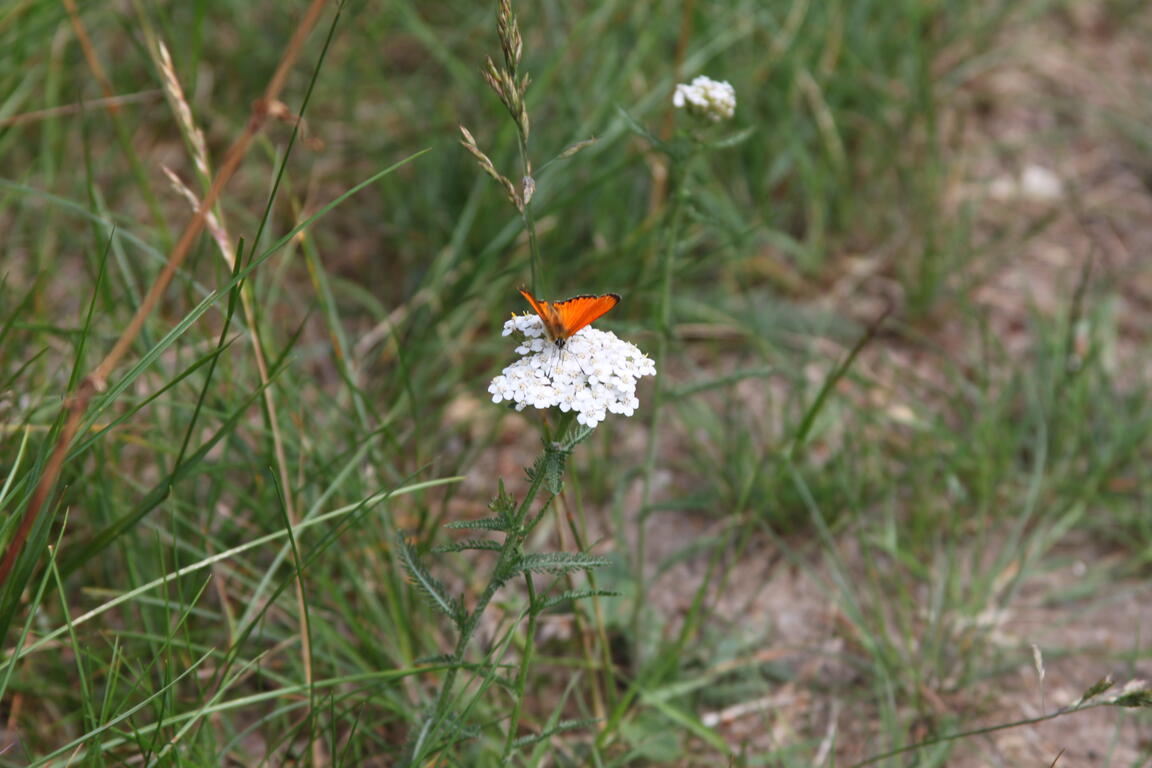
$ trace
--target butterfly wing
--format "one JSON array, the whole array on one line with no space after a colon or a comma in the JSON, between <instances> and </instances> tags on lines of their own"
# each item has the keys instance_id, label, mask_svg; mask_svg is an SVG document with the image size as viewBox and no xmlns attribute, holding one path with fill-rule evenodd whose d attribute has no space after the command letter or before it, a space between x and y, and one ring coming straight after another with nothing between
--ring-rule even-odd
<instances>
[{"instance_id":1,"label":"butterfly wing","mask_svg":"<svg viewBox=\"0 0 1152 768\"><path fill-rule=\"evenodd\" d=\"M547 312L546 307L549 303L547 302L538 301L526 288L520 288L519 291L522 295L529 303L534 311L544 320Z\"/></svg>"},{"instance_id":2,"label":"butterfly wing","mask_svg":"<svg viewBox=\"0 0 1152 768\"><path fill-rule=\"evenodd\" d=\"M519 288L520 292L541 319L551 340L558 342L568 338L606 313L619 303L620 296L613 293L598 295L582 295L554 303L536 299L526 288Z\"/></svg>"},{"instance_id":3,"label":"butterfly wing","mask_svg":"<svg viewBox=\"0 0 1152 768\"><path fill-rule=\"evenodd\" d=\"M543 323L550 339L554 341L565 337L559 315L554 304L546 301L538 300L528 291L524 288L518 289L523 297L528 301L532 308L538 315Z\"/></svg>"},{"instance_id":4,"label":"butterfly wing","mask_svg":"<svg viewBox=\"0 0 1152 768\"><path fill-rule=\"evenodd\" d=\"M597 296L589 295L577 296L555 304L553 309L558 315L564 338L571 336L615 307L620 302L620 295L609 293Z\"/></svg>"}]
</instances>

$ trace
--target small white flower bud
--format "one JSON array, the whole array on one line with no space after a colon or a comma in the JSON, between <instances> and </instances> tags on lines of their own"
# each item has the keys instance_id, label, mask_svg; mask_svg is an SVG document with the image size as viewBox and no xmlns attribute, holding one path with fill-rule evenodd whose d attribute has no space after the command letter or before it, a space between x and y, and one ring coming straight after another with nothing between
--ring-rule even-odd
<instances>
[{"instance_id":1,"label":"small white flower bud","mask_svg":"<svg viewBox=\"0 0 1152 768\"><path fill-rule=\"evenodd\" d=\"M718 122L732 118L736 105L735 91L732 85L726 81L715 81L705 76L698 76L689 84L677 84L673 96L673 105L678 108L685 108L689 113L713 122Z\"/></svg>"}]
</instances>

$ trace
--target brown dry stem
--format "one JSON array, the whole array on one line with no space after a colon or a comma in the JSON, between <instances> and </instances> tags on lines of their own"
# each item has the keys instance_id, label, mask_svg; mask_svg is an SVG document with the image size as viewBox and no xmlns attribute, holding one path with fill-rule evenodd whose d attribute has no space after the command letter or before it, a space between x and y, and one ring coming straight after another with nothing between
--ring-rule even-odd
<instances>
[{"instance_id":1,"label":"brown dry stem","mask_svg":"<svg viewBox=\"0 0 1152 768\"><path fill-rule=\"evenodd\" d=\"M305 40L318 20L326 4L325 0L313 0L298 24L261 99L253 105L252 113L241 135L230 148L208 191L171 252L163 269L154 282L137 311L111 350L65 401L67 417L44 471L14 535L7 547L0 565L0 586L4 585L57 481L68 450L94 394L105 389L109 377L139 334L145 322L159 303L171 281L189 253L192 245L204 226L209 212L219 199L224 188L236 171L268 114L267 105L276 102L289 72L299 56Z\"/></svg>"}]
</instances>

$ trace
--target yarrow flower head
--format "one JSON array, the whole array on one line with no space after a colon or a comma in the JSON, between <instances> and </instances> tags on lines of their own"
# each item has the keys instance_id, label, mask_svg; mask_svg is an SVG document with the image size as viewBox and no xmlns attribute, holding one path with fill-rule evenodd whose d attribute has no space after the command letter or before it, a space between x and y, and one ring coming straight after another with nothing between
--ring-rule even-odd
<instances>
[{"instance_id":1,"label":"yarrow flower head","mask_svg":"<svg viewBox=\"0 0 1152 768\"><path fill-rule=\"evenodd\" d=\"M732 85L726 81L716 81L704 76L698 76L689 84L677 84L673 97L674 107L684 108L691 114L715 122L730 119L734 114L736 103L735 91Z\"/></svg>"},{"instance_id":2,"label":"yarrow flower head","mask_svg":"<svg viewBox=\"0 0 1152 768\"><path fill-rule=\"evenodd\" d=\"M503 325L503 336L517 332L525 338L514 351L522 356L493 379L488 389L495 403L509 401L520 411L529 405L543 409L555 407L566 413L574 410L578 424L593 428L610 413L631 416L640 403L634 392L638 378L656 374L655 363L632 344L619 338L612 333L585 327L567 339L562 350L546 336L544 325L538 315L515 315Z\"/></svg>"}]
</instances>

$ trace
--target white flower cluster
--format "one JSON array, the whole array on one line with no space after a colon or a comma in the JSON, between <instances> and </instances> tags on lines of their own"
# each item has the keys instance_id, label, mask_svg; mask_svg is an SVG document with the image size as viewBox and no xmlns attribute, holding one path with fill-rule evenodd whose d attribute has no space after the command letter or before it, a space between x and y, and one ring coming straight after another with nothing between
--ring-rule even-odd
<instances>
[{"instance_id":1,"label":"white flower cluster","mask_svg":"<svg viewBox=\"0 0 1152 768\"><path fill-rule=\"evenodd\" d=\"M735 90L731 84L726 81L716 81L704 76L698 76L689 84L677 84L673 97L674 106L678 108L686 108L689 113L716 122L729 119L734 115L736 104Z\"/></svg>"},{"instance_id":2,"label":"white flower cluster","mask_svg":"<svg viewBox=\"0 0 1152 768\"><path fill-rule=\"evenodd\" d=\"M541 319L536 314L515 315L504 324L503 335L507 336L516 331L526 338L515 350L521 357L493 379L488 389L494 402L510 401L519 411L530 405L541 409L557 407L564 412L575 411L580 424L594 428L609 412L630 416L639 405L635 392L637 380L642 376L655 375L655 364L635 346L611 333L586 327L567 339L562 350L547 338Z\"/></svg>"}]
</instances>

